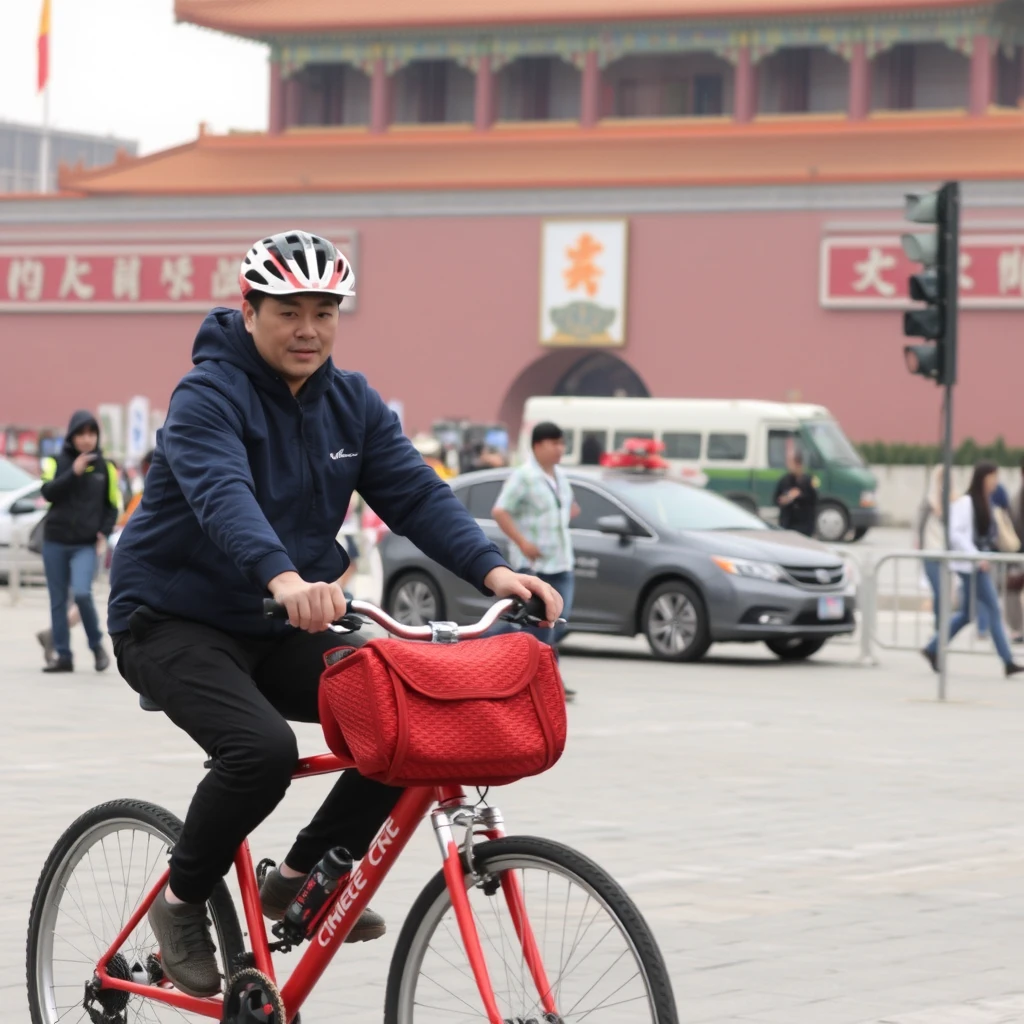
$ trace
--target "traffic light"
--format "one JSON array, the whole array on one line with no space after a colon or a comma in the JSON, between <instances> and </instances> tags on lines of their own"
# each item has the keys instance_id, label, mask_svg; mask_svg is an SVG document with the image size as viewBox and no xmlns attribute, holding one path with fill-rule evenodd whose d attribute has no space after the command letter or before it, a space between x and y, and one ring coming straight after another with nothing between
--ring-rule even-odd
<instances>
[{"instance_id":1,"label":"traffic light","mask_svg":"<svg viewBox=\"0 0 1024 1024\"><path fill-rule=\"evenodd\" d=\"M904 355L909 372L932 379L941 385L952 386L956 381L956 365L959 271L959 184L948 183L936 192L906 197L906 219L916 223L936 225L935 231L925 233L904 234L900 241L906 257L924 267L909 278L909 295L912 300L924 304L923 308L910 309L904 315L903 333L908 337L925 339L926 343L904 346Z\"/></svg>"}]
</instances>

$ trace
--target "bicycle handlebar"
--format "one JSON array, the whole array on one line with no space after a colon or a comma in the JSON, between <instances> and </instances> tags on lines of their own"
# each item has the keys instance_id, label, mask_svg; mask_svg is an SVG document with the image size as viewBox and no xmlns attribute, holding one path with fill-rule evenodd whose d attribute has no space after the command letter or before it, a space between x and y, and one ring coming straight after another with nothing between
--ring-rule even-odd
<instances>
[{"instance_id":1,"label":"bicycle handlebar","mask_svg":"<svg viewBox=\"0 0 1024 1024\"><path fill-rule=\"evenodd\" d=\"M544 604L539 597L533 597L526 603L517 598L508 598L500 600L490 607L476 623L464 627L450 622L435 622L422 626L407 626L398 622L376 605L362 600L349 601L347 613L329 627L337 631L357 631L363 623L359 616L365 616L396 637L409 640L424 640L445 643L453 643L461 640L478 638L489 629L506 613L514 610L517 619L541 621L545 618ZM288 614L284 606L272 599L263 599L263 614L266 619L287 620Z\"/></svg>"}]
</instances>

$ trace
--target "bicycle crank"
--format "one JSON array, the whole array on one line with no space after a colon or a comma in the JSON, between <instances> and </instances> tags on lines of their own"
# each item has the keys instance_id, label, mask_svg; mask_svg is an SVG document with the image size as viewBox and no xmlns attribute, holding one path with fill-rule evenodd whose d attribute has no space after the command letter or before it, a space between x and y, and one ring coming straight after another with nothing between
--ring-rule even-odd
<instances>
[{"instance_id":1,"label":"bicycle crank","mask_svg":"<svg viewBox=\"0 0 1024 1024\"><path fill-rule=\"evenodd\" d=\"M245 968L232 977L225 997L222 1024L287 1024L284 1005L278 989L268 977L255 968Z\"/></svg>"}]
</instances>

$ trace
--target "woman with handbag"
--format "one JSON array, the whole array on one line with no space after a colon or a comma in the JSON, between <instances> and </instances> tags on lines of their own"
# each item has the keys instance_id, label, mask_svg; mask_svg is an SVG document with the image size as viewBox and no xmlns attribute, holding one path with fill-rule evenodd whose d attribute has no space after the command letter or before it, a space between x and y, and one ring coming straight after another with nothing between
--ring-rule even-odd
<instances>
[{"instance_id":1,"label":"woman with handbag","mask_svg":"<svg viewBox=\"0 0 1024 1024\"><path fill-rule=\"evenodd\" d=\"M996 549L997 527L990 499L998 484L998 467L990 461L981 461L975 465L969 491L950 507L950 543L952 550L975 554ZM951 567L961 578L964 598L960 609L950 622L949 641L975 616L975 604L986 609L992 638L1008 677L1024 671L1024 666L1015 664L1004 631L997 593L993 583L990 562L952 562ZM937 668L938 633L921 652L933 668Z\"/></svg>"},{"instance_id":2,"label":"woman with handbag","mask_svg":"<svg viewBox=\"0 0 1024 1024\"><path fill-rule=\"evenodd\" d=\"M100 549L113 529L119 510L119 488L116 470L106 462L99 447L99 429L97 419L88 411L77 411L71 418L62 449L57 457L44 459L42 497L51 503L45 519L42 555L50 599L52 636L56 659L44 668L43 672L70 672L74 670L67 613L68 596L71 592L85 628L97 671L106 670L110 660L102 644L103 633L92 596L92 582L96 571Z\"/></svg>"}]
</instances>

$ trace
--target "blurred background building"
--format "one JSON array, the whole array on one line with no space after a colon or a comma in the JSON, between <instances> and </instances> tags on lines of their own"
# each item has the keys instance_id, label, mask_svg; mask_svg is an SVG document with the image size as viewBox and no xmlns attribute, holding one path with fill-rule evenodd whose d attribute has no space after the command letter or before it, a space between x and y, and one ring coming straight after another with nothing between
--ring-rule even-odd
<instances>
[{"instance_id":1,"label":"blurred background building","mask_svg":"<svg viewBox=\"0 0 1024 1024\"><path fill-rule=\"evenodd\" d=\"M794 0L781 6L761 0L648 0L640 19L612 0L433 0L418 5L415 23L384 0L176 1L178 19L270 44L268 133L199 136L191 145L94 169L64 167L57 197L0 201L0 331L34 341L4 351L7 374L21 383L4 396L6 420L50 424L75 406L145 394L159 405L189 365L191 342L203 311L237 301L237 262L253 238L297 225L334 237L355 261L359 297L343 318L336 355L339 365L365 372L386 398L401 401L410 433L444 416L506 422L515 435L524 399L536 393L797 399L828 405L855 440L934 441L938 430L938 393L909 378L903 366L900 316L909 269L898 246L904 193L953 178L966 182L958 434L989 441L1005 427L1005 407L992 398L1001 372L1018 365L1024 303L1024 2L966 3L955 0ZM39 377L47 364L71 371Z\"/></svg>"},{"instance_id":2,"label":"blurred background building","mask_svg":"<svg viewBox=\"0 0 1024 1024\"><path fill-rule=\"evenodd\" d=\"M42 144L42 129L38 126L0 122L0 193L30 193L38 190L40 182L39 168ZM89 169L111 164L117 157L119 151L129 158L137 153L137 142L64 131L50 131L50 155L48 173L48 189L52 191L58 187L59 165Z\"/></svg>"}]
</instances>

